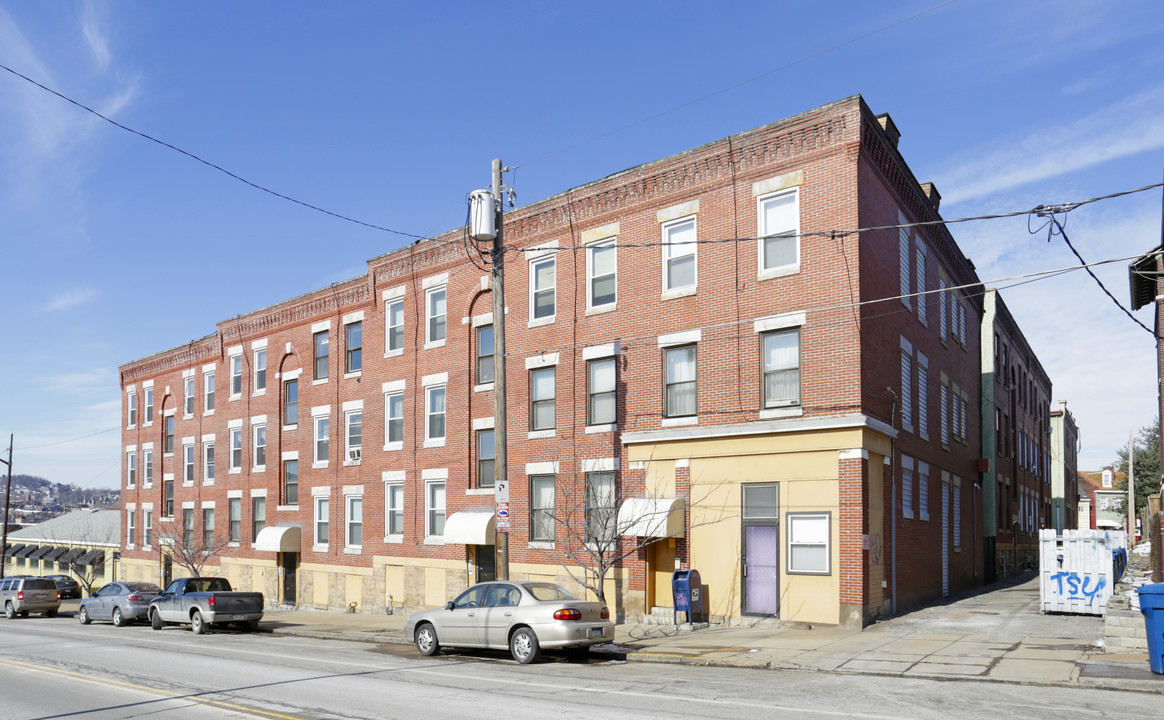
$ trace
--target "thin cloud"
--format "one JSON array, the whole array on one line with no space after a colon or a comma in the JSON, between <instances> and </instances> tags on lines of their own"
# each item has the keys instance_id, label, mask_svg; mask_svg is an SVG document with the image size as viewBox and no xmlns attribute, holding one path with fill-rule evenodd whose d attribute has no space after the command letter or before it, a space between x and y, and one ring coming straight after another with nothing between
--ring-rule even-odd
<instances>
[{"instance_id":1,"label":"thin cloud","mask_svg":"<svg viewBox=\"0 0 1164 720\"><path fill-rule=\"evenodd\" d=\"M108 40L102 31L101 20L98 16L98 7L90 0L85 3L81 18L81 29L87 45L94 58L99 70L103 71L109 68L112 57L109 47Z\"/></svg>"},{"instance_id":2,"label":"thin cloud","mask_svg":"<svg viewBox=\"0 0 1164 720\"><path fill-rule=\"evenodd\" d=\"M47 390L68 394L79 395L108 392L109 387L114 386L117 381L113 369L102 368L88 371L45 377L41 382Z\"/></svg>"},{"instance_id":3,"label":"thin cloud","mask_svg":"<svg viewBox=\"0 0 1164 720\"><path fill-rule=\"evenodd\" d=\"M1078 171L1115 159L1164 148L1164 85L1158 85L1061 126L1043 128L1019 140L994 147L990 152L975 152L963 159L952 159L952 169L941 174L949 191L944 199L950 204L1007 191L1016 187ZM981 157L977 161L968 157Z\"/></svg>"},{"instance_id":4,"label":"thin cloud","mask_svg":"<svg viewBox=\"0 0 1164 720\"><path fill-rule=\"evenodd\" d=\"M62 292L54 297L44 308L45 312L55 312L67 310L87 304L96 298L97 294L95 290L91 288L77 288Z\"/></svg>"}]
</instances>

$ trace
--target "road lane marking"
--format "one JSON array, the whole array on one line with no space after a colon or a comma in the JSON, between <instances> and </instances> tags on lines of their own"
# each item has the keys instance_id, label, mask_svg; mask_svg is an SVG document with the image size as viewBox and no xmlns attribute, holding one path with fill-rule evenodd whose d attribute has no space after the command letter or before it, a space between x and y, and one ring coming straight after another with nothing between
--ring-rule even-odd
<instances>
[{"instance_id":1,"label":"road lane marking","mask_svg":"<svg viewBox=\"0 0 1164 720\"><path fill-rule=\"evenodd\" d=\"M116 686L126 690L148 695L159 696L165 700L188 701L238 713L280 720L309 720L303 717L280 713L187 693L179 693L114 679L89 675L61 668L52 667L0 658L0 665L53 677L65 676L75 681L100 686ZM205 691L215 693L220 691Z\"/></svg>"}]
</instances>

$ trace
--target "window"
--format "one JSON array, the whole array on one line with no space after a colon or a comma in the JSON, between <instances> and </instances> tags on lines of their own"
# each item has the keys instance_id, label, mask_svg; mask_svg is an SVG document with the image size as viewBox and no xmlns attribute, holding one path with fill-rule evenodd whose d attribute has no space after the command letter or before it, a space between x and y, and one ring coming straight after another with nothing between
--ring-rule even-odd
<instances>
[{"instance_id":1,"label":"window","mask_svg":"<svg viewBox=\"0 0 1164 720\"><path fill-rule=\"evenodd\" d=\"M242 465L242 453L241 428L231 428L229 432L230 434L230 472L240 472Z\"/></svg>"},{"instance_id":2,"label":"window","mask_svg":"<svg viewBox=\"0 0 1164 720\"><path fill-rule=\"evenodd\" d=\"M928 427L928 358L918 351L917 362L917 385L916 389L917 399L917 428L920 437L925 440L929 440ZM925 306L920 304L918 309Z\"/></svg>"},{"instance_id":3,"label":"window","mask_svg":"<svg viewBox=\"0 0 1164 720\"><path fill-rule=\"evenodd\" d=\"M404 344L404 331L403 298L389 301L386 310L387 321L386 338L386 350L389 354L402 352Z\"/></svg>"},{"instance_id":4,"label":"window","mask_svg":"<svg viewBox=\"0 0 1164 720\"><path fill-rule=\"evenodd\" d=\"M314 443L314 464L327 464L329 457L329 417L326 415L319 415L314 417L314 426L315 430Z\"/></svg>"},{"instance_id":5,"label":"window","mask_svg":"<svg viewBox=\"0 0 1164 720\"><path fill-rule=\"evenodd\" d=\"M664 400L664 417L670 418L697 415L697 388L696 345L664 348L665 379Z\"/></svg>"},{"instance_id":6,"label":"window","mask_svg":"<svg viewBox=\"0 0 1164 720\"><path fill-rule=\"evenodd\" d=\"M953 485L953 544L954 548L961 548L961 478L955 478ZM1033 515L1037 514L1037 509L1032 506ZM1031 525L1034 528L1036 518L1033 517Z\"/></svg>"},{"instance_id":7,"label":"window","mask_svg":"<svg viewBox=\"0 0 1164 720\"><path fill-rule=\"evenodd\" d=\"M143 547L148 547L152 545L152 537L153 515L151 510L144 511L143 530Z\"/></svg>"},{"instance_id":8,"label":"window","mask_svg":"<svg viewBox=\"0 0 1164 720\"><path fill-rule=\"evenodd\" d=\"M214 372L204 373L204 395L205 399L204 406L205 412L210 413L214 411L215 407L215 376Z\"/></svg>"},{"instance_id":9,"label":"window","mask_svg":"<svg viewBox=\"0 0 1164 720\"><path fill-rule=\"evenodd\" d=\"M136 425L137 417L137 395L135 391L128 394L128 426L131 428Z\"/></svg>"},{"instance_id":10,"label":"window","mask_svg":"<svg viewBox=\"0 0 1164 720\"><path fill-rule=\"evenodd\" d=\"M916 257L916 269L918 300L918 319L923 324L927 324L927 304L928 296L925 295L926 289L926 260L927 256L926 249L919 239L917 242Z\"/></svg>"},{"instance_id":11,"label":"window","mask_svg":"<svg viewBox=\"0 0 1164 720\"><path fill-rule=\"evenodd\" d=\"M266 428L265 424L256 424L252 426L253 442L253 469L260 470L265 468L266 460Z\"/></svg>"},{"instance_id":12,"label":"window","mask_svg":"<svg viewBox=\"0 0 1164 720\"><path fill-rule=\"evenodd\" d=\"M127 545L133 547L136 542L136 510L127 510Z\"/></svg>"},{"instance_id":13,"label":"window","mask_svg":"<svg viewBox=\"0 0 1164 720\"><path fill-rule=\"evenodd\" d=\"M551 542L555 540L555 475L531 475L530 480L531 503L530 524L530 541Z\"/></svg>"},{"instance_id":14,"label":"window","mask_svg":"<svg viewBox=\"0 0 1164 720\"><path fill-rule=\"evenodd\" d=\"M326 547L329 543L329 516L330 510L329 498L324 496L319 496L314 498L314 545Z\"/></svg>"},{"instance_id":15,"label":"window","mask_svg":"<svg viewBox=\"0 0 1164 720\"><path fill-rule=\"evenodd\" d=\"M902 302L905 306L910 307L910 295L912 291L912 286L910 274L910 255L909 228L901 227L899 231L899 266L900 294ZM905 218L899 215L900 222L905 224Z\"/></svg>"},{"instance_id":16,"label":"window","mask_svg":"<svg viewBox=\"0 0 1164 720\"><path fill-rule=\"evenodd\" d=\"M147 488L152 486L153 480L154 458L154 454L152 450L146 450L144 453L144 483Z\"/></svg>"},{"instance_id":17,"label":"window","mask_svg":"<svg viewBox=\"0 0 1164 720\"><path fill-rule=\"evenodd\" d=\"M948 300L946 291L947 283L945 277L939 277L938 289L939 311L939 337L941 341L946 342L948 334Z\"/></svg>"},{"instance_id":18,"label":"window","mask_svg":"<svg viewBox=\"0 0 1164 720\"><path fill-rule=\"evenodd\" d=\"M789 512L787 516L788 526L788 573L830 574L829 542L830 530L830 513L795 513Z\"/></svg>"},{"instance_id":19,"label":"window","mask_svg":"<svg viewBox=\"0 0 1164 720\"><path fill-rule=\"evenodd\" d=\"M230 368L230 399L241 397L242 389L242 355L234 355L229 358Z\"/></svg>"},{"instance_id":20,"label":"window","mask_svg":"<svg viewBox=\"0 0 1164 720\"><path fill-rule=\"evenodd\" d=\"M494 487L495 481L495 431L491 429L483 429L476 432L477 443L477 486L481 488Z\"/></svg>"},{"instance_id":21,"label":"window","mask_svg":"<svg viewBox=\"0 0 1164 720\"><path fill-rule=\"evenodd\" d=\"M949 445L950 429L949 398L950 397L948 385L943 382L940 388L940 440L943 445Z\"/></svg>"},{"instance_id":22,"label":"window","mask_svg":"<svg viewBox=\"0 0 1164 720\"><path fill-rule=\"evenodd\" d=\"M194 508L183 508L182 533L182 541L183 547L187 553L193 552L194 524Z\"/></svg>"},{"instance_id":23,"label":"window","mask_svg":"<svg viewBox=\"0 0 1164 720\"><path fill-rule=\"evenodd\" d=\"M485 325L476 328L476 384L482 385L495 382L494 350L494 334L492 325Z\"/></svg>"},{"instance_id":24,"label":"window","mask_svg":"<svg viewBox=\"0 0 1164 720\"><path fill-rule=\"evenodd\" d=\"M616 539L615 477L613 472L588 472L585 476L585 506L586 542L608 548Z\"/></svg>"},{"instance_id":25,"label":"window","mask_svg":"<svg viewBox=\"0 0 1164 720\"><path fill-rule=\"evenodd\" d=\"M145 419L144 424L148 425L152 424L154 417L154 395L152 386L145 388Z\"/></svg>"},{"instance_id":26,"label":"window","mask_svg":"<svg viewBox=\"0 0 1164 720\"><path fill-rule=\"evenodd\" d=\"M767 271L796 268L799 264L799 214L798 189L787 191L759 198L759 244L760 266L759 270L762 276Z\"/></svg>"},{"instance_id":27,"label":"window","mask_svg":"<svg viewBox=\"0 0 1164 720\"><path fill-rule=\"evenodd\" d=\"M356 496L351 496L346 498L346 516L345 539L345 546L351 548L359 548L362 544L362 497Z\"/></svg>"},{"instance_id":28,"label":"window","mask_svg":"<svg viewBox=\"0 0 1164 720\"><path fill-rule=\"evenodd\" d=\"M183 474L183 482L189 484L194 483L194 471L195 465L194 448L193 444L185 444L183 447L183 463L184 467Z\"/></svg>"},{"instance_id":29,"label":"window","mask_svg":"<svg viewBox=\"0 0 1164 720\"><path fill-rule=\"evenodd\" d=\"M283 424L286 426L296 426L298 422L298 378L284 381L284 413Z\"/></svg>"},{"instance_id":30,"label":"window","mask_svg":"<svg viewBox=\"0 0 1164 720\"><path fill-rule=\"evenodd\" d=\"M769 408L796 405L800 404L801 395L800 372L800 329L796 329L766 333L762 335L763 408Z\"/></svg>"},{"instance_id":31,"label":"window","mask_svg":"<svg viewBox=\"0 0 1164 720\"><path fill-rule=\"evenodd\" d=\"M903 429L912 431L913 425L912 382L913 377L912 360L912 349L907 349L903 347L901 357L901 368L900 372L901 384L900 409L901 423Z\"/></svg>"},{"instance_id":32,"label":"window","mask_svg":"<svg viewBox=\"0 0 1164 720\"><path fill-rule=\"evenodd\" d=\"M918 519L925 521L929 521L929 464L919 462L917 467L918 487Z\"/></svg>"},{"instance_id":33,"label":"window","mask_svg":"<svg viewBox=\"0 0 1164 720\"><path fill-rule=\"evenodd\" d=\"M552 367L530 370L530 431L549 430L556 428L556 368Z\"/></svg>"},{"instance_id":34,"label":"window","mask_svg":"<svg viewBox=\"0 0 1164 720\"><path fill-rule=\"evenodd\" d=\"M602 308L615 305L617 298L617 265L615 237L591 244L587 248L587 309Z\"/></svg>"},{"instance_id":35,"label":"window","mask_svg":"<svg viewBox=\"0 0 1164 720\"><path fill-rule=\"evenodd\" d=\"M127 452L127 487L133 488L136 484L137 470L137 456L136 452Z\"/></svg>"},{"instance_id":36,"label":"window","mask_svg":"<svg viewBox=\"0 0 1164 720\"><path fill-rule=\"evenodd\" d=\"M386 440L389 445L396 444L395 447L401 447L403 440L403 428L404 424L403 407L403 392L387 393L385 397L386 417Z\"/></svg>"},{"instance_id":37,"label":"window","mask_svg":"<svg viewBox=\"0 0 1164 720\"><path fill-rule=\"evenodd\" d=\"M204 482L213 482L215 474L214 442L204 443Z\"/></svg>"},{"instance_id":38,"label":"window","mask_svg":"<svg viewBox=\"0 0 1164 720\"><path fill-rule=\"evenodd\" d=\"M614 358L604 358L587 361L587 425L593 426L602 425L610 425L616 423L617 404L616 399L616 362Z\"/></svg>"},{"instance_id":39,"label":"window","mask_svg":"<svg viewBox=\"0 0 1164 720\"><path fill-rule=\"evenodd\" d=\"M174 451L174 417L171 413L165 416L164 425L164 453L167 455L172 455Z\"/></svg>"},{"instance_id":40,"label":"window","mask_svg":"<svg viewBox=\"0 0 1164 720\"><path fill-rule=\"evenodd\" d=\"M229 527L228 528L228 541L231 543L239 543L241 539L241 497L228 498Z\"/></svg>"},{"instance_id":41,"label":"window","mask_svg":"<svg viewBox=\"0 0 1164 720\"><path fill-rule=\"evenodd\" d=\"M202 515L202 523L203 533L202 544L204 550L209 551L215 547L214 532L214 508L203 508Z\"/></svg>"},{"instance_id":42,"label":"window","mask_svg":"<svg viewBox=\"0 0 1164 720\"><path fill-rule=\"evenodd\" d=\"M697 274L696 267L696 225L694 217L663 226L663 291L668 292L696 287Z\"/></svg>"},{"instance_id":43,"label":"window","mask_svg":"<svg viewBox=\"0 0 1164 720\"><path fill-rule=\"evenodd\" d=\"M404 531L404 509L403 504L404 492L403 483L391 483L386 485L386 529L388 535L401 536Z\"/></svg>"},{"instance_id":44,"label":"window","mask_svg":"<svg viewBox=\"0 0 1164 720\"><path fill-rule=\"evenodd\" d=\"M266 348L259 348L254 351L254 385L253 389L255 393L265 392L266 386Z\"/></svg>"},{"instance_id":45,"label":"window","mask_svg":"<svg viewBox=\"0 0 1164 720\"><path fill-rule=\"evenodd\" d=\"M165 474L163 482L163 499L164 501L163 510L164 508L163 517L172 518L174 510L174 482L171 474Z\"/></svg>"},{"instance_id":46,"label":"window","mask_svg":"<svg viewBox=\"0 0 1164 720\"><path fill-rule=\"evenodd\" d=\"M346 459L350 463L357 463L361 461L362 441L362 411L350 411L345 414Z\"/></svg>"},{"instance_id":47,"label":"window","mask_svg":"<svg viewBox=\"0 0 1164 720\"><path fill-rule=\"evenodd\" d=\"M430 482L426 484L426 537L438 537L443 536L445 520L445 482Z\"/></svg>"},{"instance_id":48,"label":"window","mask_svg":"<svg viewBox=\"0 0 1164 720\"><path fill-rule=\"evenodd\" d=\"M298 459L285 460L283 464L283 476L284 480L283 489L283 498L284 504L293 506L298 504Z\"/></svg>"},{"instance_id":49,"label":"window","mask_svg":"<svg viewBox=\"0 0 1164 720\"><path fill-rule=\"evenodd\" d=\"M531 301L530 312L530 317L532 321L552 319L555 315L555 300L556 278L555 267L556 259L552 256L535 259L530 262Z\"/></svg>"},{"instance_id":50,"label":"window","mask_svg":"<svg viewBox=\"0 0 1164 720\"><path fill-rule=\"evenodd\" d=\"M442 286L434 288L428 290L426 296L426 315L427 319L426 330L426 345L443 343L446 337L446 288Z\"/></svg>"},{"instance_id":51,"label":"window","mask_svg":"<svg viewBox=\"0 0 1164 720\"><path fill-rule=\"evenodd\" d=\"M360 372L362 368L362 321L357 321L345 325L345 372L350 373Z\"/></svg>"},{"instance_id":52,"label":"window","mask_svg":"<svg viewBox=\"0 0 1164 720\"><path fill-rule=\"evenodd\" d=\"M323 330L313 334L313 380L324 380L328 378L329 374L329 330Z\"/></svg>"},{"instance_id":53,"label":"window","mask_svg":"<svg viewBox=\"0 0 1164 720\"><path fill-rule=\"evenodd\" d=\"M265 526L265 520L266 498L259 496L257 497L252 497L252 538L251 543L256 542L259 534Z\"/></svg>"},{"instance_id":54,"label":"window","mask_svg":"<svg viewBox=\"0 0 1164 720\"><path fill-rule=\"evenodd\" d=\"M901 460L902 470L902 486L901 491L902 517L912 519L914 516L914 479L913 460L904 456Z\"/></svg>"},{"instance_id":55,"label":"window","mask_svg":"<svg viewBox=\"0 0 1164 720\"><path fill-rule=\"evenodd\" d=\"M1101 480L1102 488L1109 489L1113 487L1113 480L1114 476L1111 470L1104 470L1102 473Z\"/></svg>"},{"instance_id":56,"label":"window","mask_svg":"<svg viewBox=\"0 0 1164 720\"><path fill-rule=\"evenodd\" d=\"M184 378L184 415L188 417L193 415L195 407L195 381L193 375Z\"/></svg>"},{"instance_id":57,"label":"window","mask_svg":"<svg viewBox=\"0 0 1164 720\"><path fill-rule=\"evenodd\" d=\"M446 431L446 389L444 384L426 387L426 440L444 440Z\"/></svg>"}]
</instances>

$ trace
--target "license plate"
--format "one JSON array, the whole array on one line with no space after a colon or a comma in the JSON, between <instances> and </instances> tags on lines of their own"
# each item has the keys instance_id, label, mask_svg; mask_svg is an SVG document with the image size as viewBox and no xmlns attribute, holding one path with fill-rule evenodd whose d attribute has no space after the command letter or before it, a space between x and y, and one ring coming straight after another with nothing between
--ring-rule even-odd
<instances>
[{"instance_id":1,"label":"license plate","mask_svg":"<svg viewBox=\"0 0 1164 720\"><path fill-rule=\"evenodd\" d=\"M228 618L233 621L240 621L245 619L245 615L232 615Z\"/></svg>"},{"instance_id":2,"label":"license plate","mask_svg":"<svg viewBox=\"0 0 1164 720\"><path fill-rule=\"evenodd\" d=\"M597 638L604 637L604 632L602 628L589 628L588 631L588 638Z\"/></svg>"}]
</instances>

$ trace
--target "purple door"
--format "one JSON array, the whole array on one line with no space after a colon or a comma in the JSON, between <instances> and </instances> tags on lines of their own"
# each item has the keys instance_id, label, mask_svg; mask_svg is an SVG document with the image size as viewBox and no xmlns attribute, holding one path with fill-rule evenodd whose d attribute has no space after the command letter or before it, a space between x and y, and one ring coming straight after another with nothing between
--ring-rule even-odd
<instances>
[{"instance_id":1,"label":"purple door","mask_svg":"<svg viewBox=\"0 0 1164 720\"><path fill-rule=\"evenodd\" d=\"M776 615L778 611L778 527L774 525L744 525L744 602L743 613L750 614Z\"/></svg>"}]
</instances>

